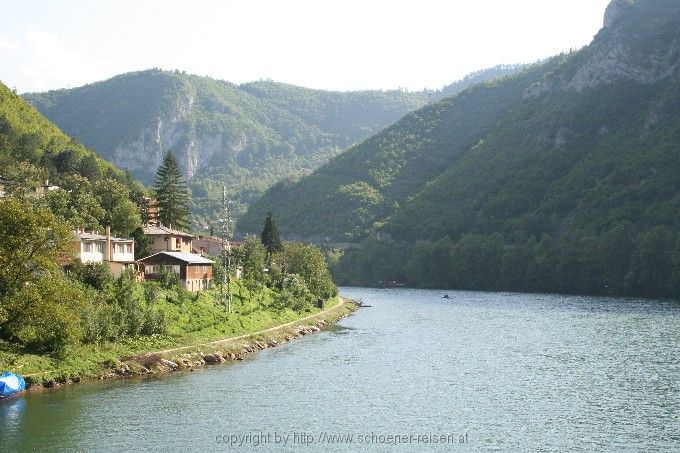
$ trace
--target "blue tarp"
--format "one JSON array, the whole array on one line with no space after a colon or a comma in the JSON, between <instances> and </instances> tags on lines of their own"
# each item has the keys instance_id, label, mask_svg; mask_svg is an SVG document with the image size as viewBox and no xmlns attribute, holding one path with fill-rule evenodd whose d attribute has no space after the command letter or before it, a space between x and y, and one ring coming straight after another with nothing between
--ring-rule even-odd
<instances>
[{"instance_id":1,"label":"blue tarp","mask_svg":"<svg viewBox=\"0 0 680 453\"><path fill-rule=\"evenodd\" d=\"M24 378L20 375L10 372L3 372L0 376L0 397L5 397L25 390L26 386Z\"/></svg>"}]
</instances>

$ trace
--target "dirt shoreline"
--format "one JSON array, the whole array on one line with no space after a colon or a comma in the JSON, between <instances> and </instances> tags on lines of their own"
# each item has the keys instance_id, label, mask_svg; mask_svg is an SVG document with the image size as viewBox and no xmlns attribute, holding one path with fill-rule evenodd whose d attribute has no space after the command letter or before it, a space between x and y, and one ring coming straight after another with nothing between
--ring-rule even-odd
<instances>
[{"instance_id":1,"label":"dirt shoreline","mask_svg":"<svg viewBox=\"0 0 680 453\"><path fill-rule=\"evenodd\" d=\"M12 399L28 392L36 392L84 382L108 379L120 379L158 375L183 371L193 371L198 368L234 361L242 360L247 355L267 348L279 346L297 338L318 332L327 327L352 314L359 306L355 301L340 297L340 303L324 311L284 324L248 334L231 337L200 344L155 351L133 356L121 357L114 363L103 364L100 372L96 375L74 376L64 379L34 379L49 372L35 373L24 376L27 380L27 389L23 392L7 399Z\"/></svg>"}]
</instances>

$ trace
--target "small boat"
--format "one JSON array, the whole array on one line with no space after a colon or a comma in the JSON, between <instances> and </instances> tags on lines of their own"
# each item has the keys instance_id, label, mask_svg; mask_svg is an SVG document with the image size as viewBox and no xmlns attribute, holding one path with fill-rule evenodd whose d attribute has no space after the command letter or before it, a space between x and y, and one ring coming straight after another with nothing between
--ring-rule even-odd
<instances>
[{"instance_id":1,"label":"small boat","mask_svg":"<svg viewBox=\"0 0 680 453\"><path fill-rule=\"evenodd\" d=\"M0 398L11 396L21 392L26 389L26 384L24 378L20 375L8 371L4 371L0 376Z\"/></svg>"},{"instance_id":2,"label":"small boat","mask_svg":"<svg viewBox=\"0 0 680 453\"><path fill-rule=\"evenodd\" d=\"M445 294L441 297L444 299L450 299L450 296L447 294Z\"/></svg>"}]
</instances>

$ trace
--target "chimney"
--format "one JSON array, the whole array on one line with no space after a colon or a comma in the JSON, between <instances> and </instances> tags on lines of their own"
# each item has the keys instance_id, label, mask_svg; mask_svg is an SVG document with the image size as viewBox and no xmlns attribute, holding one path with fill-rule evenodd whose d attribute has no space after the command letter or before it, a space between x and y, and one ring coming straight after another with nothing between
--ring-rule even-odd
<instances>
[{"instance_id":1,"label":"chimney","mask_svg":"<svg viewBox=\"0 0 680 453\"><path fill-rule=\"evenodd\" d=\"M112 261L111 256L112 255L111 250L111 243L110 226L107 225L105 230L106 234L106 241L104 251L104 261Z\"/></svg>"}]
</instances>

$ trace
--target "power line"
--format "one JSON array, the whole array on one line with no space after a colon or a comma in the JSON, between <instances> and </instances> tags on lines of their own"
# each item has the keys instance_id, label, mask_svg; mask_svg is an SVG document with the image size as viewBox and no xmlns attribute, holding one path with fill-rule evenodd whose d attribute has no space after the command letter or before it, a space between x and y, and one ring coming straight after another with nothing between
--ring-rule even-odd
<instances>
[{"instance_id":1,"label":"power line","mask_svg":"<svg viewBox=\"0 0 680 453\"><path fill-rule=\"evenodd\" d=\"M230 222L229 203L226 192L226 186L223 186L222 207L222 215L219 221L219 231L221 239L221 260L223 271L221 290L221 299L227 310L230 314L232 311L232 302L231 279L230 268L231 270L231 251L229 239L230 233ZM227 292L225 292L225 284Z\"/></svg>"}]
</instances>

